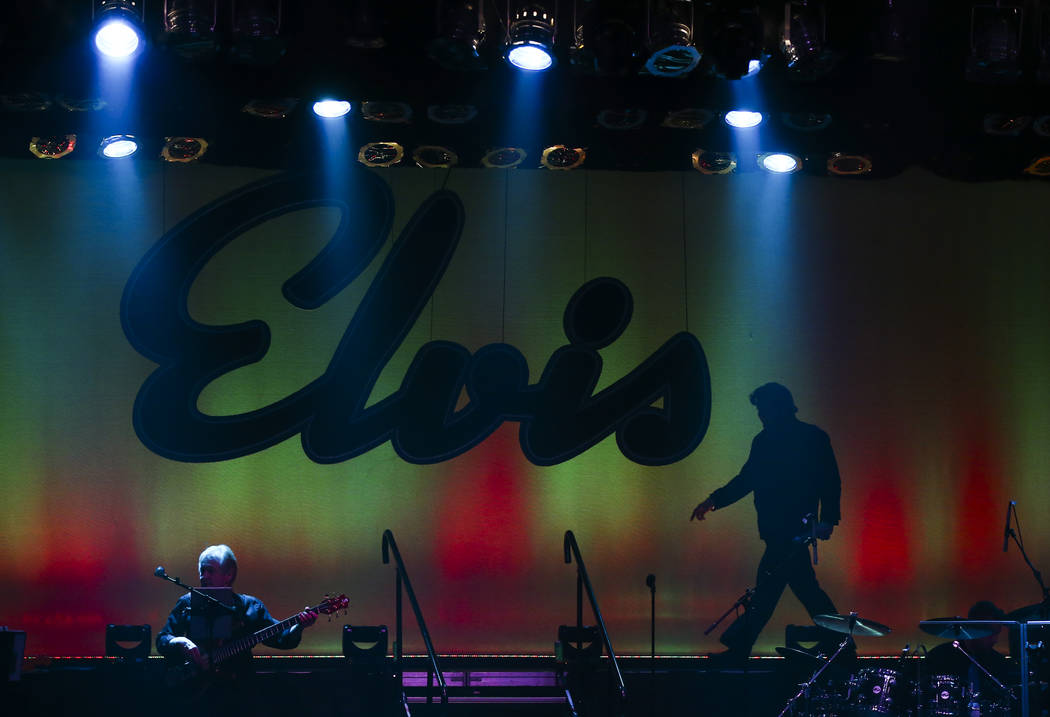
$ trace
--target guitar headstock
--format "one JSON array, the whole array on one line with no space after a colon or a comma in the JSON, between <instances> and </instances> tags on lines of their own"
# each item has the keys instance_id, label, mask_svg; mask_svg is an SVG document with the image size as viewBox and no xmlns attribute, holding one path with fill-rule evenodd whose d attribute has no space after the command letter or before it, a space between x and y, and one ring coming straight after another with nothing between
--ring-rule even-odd
<instances>
[{"instance_id":1,"label":"guitar headstock","mask_svg":"<svg viewBox=\"0 0 1050 717\"><path fill-rule=\"evenodd\" d=\"M349 598L344 593L334 597L326 595L324 600L317 606L317 612L330 615L342 610L344 611L348 609L350 602Z\"/></svg>"}]
</instances>

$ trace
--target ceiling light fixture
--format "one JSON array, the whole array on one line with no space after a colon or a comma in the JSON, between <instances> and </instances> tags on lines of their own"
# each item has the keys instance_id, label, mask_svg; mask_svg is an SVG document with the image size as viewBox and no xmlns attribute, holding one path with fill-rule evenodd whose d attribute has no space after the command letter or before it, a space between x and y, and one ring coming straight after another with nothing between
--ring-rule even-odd
<instances>
[{"instance_id":1,"label":"ceiling light fixture","mask_svg":"<svg viewBox=\"0 0 1050 717\"><path fill-rule=\"evenodd\" d=\"M219 47L216 32L218 21L218 0L164 0L163 42L172 52L185 59L193 61L201 61L211 59L217 54Z\"/></svg>"},{"instance_id":2,"label":"ceiling light fixture","mask_svg":"<svg viewBox=\"0 0 1050 717\"><path fill-rule=\"evenodd\" d=\"M100 156L112 159L129 157L135 154L138 149L138 144L133 135L121 134L123 135L114 135L104 138L100 143L98 152Z\"/></svg>"},{"instance_id":3,"label":"ceiling light fixture","mask_svg":"<svg viewBox=\"0 0 1050 717\"><path fill-rule=\"evenodd\" d=\"M186 137L166 137L164 146L161 152L161 157L166 161L176 163L190 163L200 158L208 150L208 142L202 138Z\"/></svg>"},{"instance_id":4,"label":"ceiling light fixture","mask_svg":"<svg viewBox=\"0 0 1050 717\"><path fill-rule=\"evenodd\" d=\"M92 14L94 30L94 44L99 53L112 59L129 59L137 54L145 44L143 7L142 0L92 0Z\"/></svg>"},{"instance_id":5,"label":"ceiling light fixture","mask_svg":"<svg viewBox=\"0 0 1050 717\"><path fill-rule=\"evenodd\" d=\"M358 161L369 167L390 167L400 162L404 156L404 149L399 143L382 141L368 143L361 147L358 156Z\"/></svg>"},{"instance_id":6,"label":"ceiling light fixture","mask_svg":"<svg viewBox=\"0 0 1050 717\"><path fill-rule=\"evenodd\" d=\"M484 40L486 31L482 0L438 0L437 13L437 36L427 44L426 51L429 57L446 69L457 71L485 69L486 64L480 55L479 48Z\"/></svg>"},{"instance_id":7,"label":"ceiling light fixture","mask_svg":"<svg viewBox=\"0 0 1050 717\"><path fill-rule=\"evenodd\" d=\"M76 148L76 134L71 134L42 137L33 137L29 144L29 151L35 156L42 159L58 159L69 154Z\"/></svg>"},{"instance_id":8,"label":"ceiling light fixture","mask_svg":"<svg viewBox=\"0 0 1050 717\"><path fill-rule=\"evenodd\" d=\"M537 72L547 70L555 64L554 48L556 37L555 21L558 4L555 0L551 9L547 3L529 2L515 2L517 6L511 15L511 1L507 1L507 16L510 20L507 27L504 44L504 58L513 66L521 70Z\"/></svg>"},{"instance_id":9,"label":"ceiling light fixture","mask_svg":"<svg viewBox=\"0 0 1050 717\"><path fill-rule=\"evenodd\" d=\"M646 45L649 49L650 55L645 64L646 70L654 76L667 77L677 77L686 75L700 63L700 53L694 43L694 19L693 2L689 0L647 0L646 35Z\"/></svg>"}]
</instances>

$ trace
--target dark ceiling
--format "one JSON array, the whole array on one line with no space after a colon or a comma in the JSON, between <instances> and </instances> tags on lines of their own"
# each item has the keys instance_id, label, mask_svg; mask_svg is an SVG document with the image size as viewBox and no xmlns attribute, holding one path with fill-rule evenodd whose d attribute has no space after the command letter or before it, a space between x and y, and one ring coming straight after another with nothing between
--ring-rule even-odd
<instances>
[{"instance_id":1,"label":"dark ceiling","mask_svg":"<svg viewBox=\"0 0 1050 717\"><path fill-rule=\"evenodd\" d=\"M1041 43L1048 43L1050 10L1034 0L1004 3L990 14L1009 12L1005 25L971 28L972 18L988 14L967 0L826 0L826 49L839 58L829 73L816 77L792 71L777 46L784 17L785 2L693 2L694 32L703 61L685 77L655 77L644 72L646 8L661 8L667 0L559 0L557 11L557 66L542 75L523 78L499 59L507 12L507 0L485 1L482 6L487 27L477 70L442 68L424 49L439 33L436 0L386 1L284 0L280 41L284 53L273 63L249 64L234 61L233 11L253 4L252 0L217 0L216 54L191 62L178 55L163 31L164 0L146 0L144 21L150 44L137 59L127 106L100 89L99 66L90 50L91 0L7 0L0 10L0 95L0 156L29 158L30 137L77 133L78 148L62 161L93 160L100 136L132 132L142 141L139 161L157 161L165 136L203 137L210 143L204 162L279 168L316 161L324 148L309 102L326 93L353 100L346 160L356 161L360 145L376 141L398 142L407 151L401 167L415 167L410 154L422 144L448 147L457 153L459 166L478 167L489 150L505 146L524 148L528 155L521 168L537 168L543 148L557 144L586 149L585 169L692 170L691 155L697 149L740 153L738 172L754 166L745 156L751 149L788 151L806 157L805 171L827 174L827 155L836 152L867 155L874 169L865 178L888 177L911 165L923 165L945 176L973 180L1032 177L1022 171L1050 152L1050 86L1040 81ZM749 11L760 9L769 61L756 77L726 80L715 47L726 9ZM738 144L720 118L744 92L754 96L767 115L754 146ZM996 72L993 84L966 80L972 35L979 46L1017 57L1016 68ZM622 61L598 67L573 61L571 27L584 25L592 48L614 35L628 42L606 56ZM263 119L241 111L248 99L299 98L294 110L284 119ZM360 109L363 101L401 102L412 110L407 123L365 120ZM428 119L428 108L451 104L473 105L478 115L465 124L447 125ZM690 108L710 113L703 127L666 127L667 114ZM100 96L109 104L99 111L74 112L62 107L59 98L85 99ZM598 122L603 109L614 123L644 117L635 128L616 129ZM354 47L368 37L383 37L382 48ZM616 26L619 34L599 31L598 17ZM49 99L20 106L28 93ZM1009 39L1013 20L1018 20L1019 41Z\"/></svg>"}]
</instances>

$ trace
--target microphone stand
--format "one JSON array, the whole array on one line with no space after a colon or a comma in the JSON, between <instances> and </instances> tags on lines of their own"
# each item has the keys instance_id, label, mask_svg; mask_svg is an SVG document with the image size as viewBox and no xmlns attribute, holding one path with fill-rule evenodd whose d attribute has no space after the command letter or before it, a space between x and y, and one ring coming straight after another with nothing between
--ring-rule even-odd
<instances>
[{"instance_id":1,"label":"microphone stand","mask_svg":"<svg viewBox=\"0 0 1050 717\"><path fill-rule=\"evenodd\" d=\"M1041 573L1032 563L1024 548L1023 542L1012 526L1007 529L1008 537L1012 537L1020 552L1025 562L1031 571L1041 590L1042 598L1044 604L1050 603L1050 592L1043 581ZM1015 521L1016 519L1016 506L1013 507Z\"/></svg>"},{"instance_id":2,"label":"microphone stand","mask_svg":"<svg viewBox=\"0 0 1050 717\"><path fill-rule=\"evenodd\" d=\"M208 632L209 652L214 646L214 623L216 616L224 610L232 616L237 612L234 606L223 603L214 597L194 587L182 583L179 577L168 576L163 566L158 566L154 571L155 576L172 583L203 599L209 608L204 616L207 622Z\"/></svg>"},{"instance_id":3,"label":"microphone stand","mask_svg":"<svg viewBox=\"0 0 1050 717\"><path fill-rule=\"evenodd\" d=\"M650 589L651 597L651 617L650 621L651 633L650 676L650 717L654 717L656 713L656 694L655 671L655 596L656 592L655 585L655 574L649 574L646 578L646 585Z\"/></svg>"}]
</instances>

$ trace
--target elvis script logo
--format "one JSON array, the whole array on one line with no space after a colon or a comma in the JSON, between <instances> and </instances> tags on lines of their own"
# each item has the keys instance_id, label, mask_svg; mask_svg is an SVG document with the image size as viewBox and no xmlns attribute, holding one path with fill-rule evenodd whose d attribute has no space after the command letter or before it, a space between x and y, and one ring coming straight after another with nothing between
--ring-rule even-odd
<instances>
[{"instance_id":1,"label":"elvis script logo","mask_svg":"<svg viewBox=\"0 0 1050 717\"><path fill-rule=\"evenodd\" d=\"M453 257L466 218L458 195L442 189L424 201L393 245L348 326L324 373L303 388L261 409L234 415L206 415L197 408L199 395L212 380L265 357L271 340L268 326L260 319L232 325L205 325L190 318L187 303L190 287L207 262L224 246L249 229L286 213L312 207L336 207L342 211L338 229L317 256L282 285L284 298L303 309L318 308L352 282L375 259L391 230L394 206L390 187L373 173L357 171L352 196L338 195L316 174L285 173L239 189L207 205L165 234L137 265L125 286L121 306L122 327L133 348L159 365L140 388L134 406L134 427L142 443L159 455L185 462L221 461L255 453L300 433L305 455L320 464L350 460L388 441L403 460L420 465L448 460L477 446L504 421L518 421L521 450L535 465L552 465L574 458L614 432L621 454L642 465L664 465L683 459L699 445L707 429L711 410L710 378L705 356L697 337L684 331L671 337L635 369L599 393L594 392L603 367L599 350L617 340L630 322L634 301L626 285L614 278L597 278L580 287L565 307L563 327L568 343L553 352L538 383L529 384L526 358L506 342L486 345L472 355L463 345L435 339L420 347L397 392L365 408L378 377L425 307ZM455 410L464 389L470 401Z\"/></svg>"}]
</instances>

